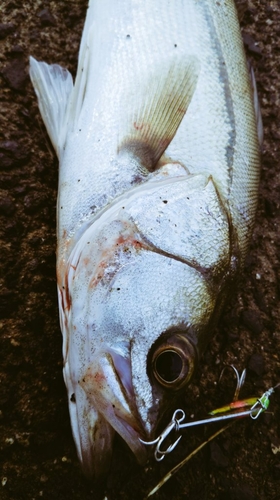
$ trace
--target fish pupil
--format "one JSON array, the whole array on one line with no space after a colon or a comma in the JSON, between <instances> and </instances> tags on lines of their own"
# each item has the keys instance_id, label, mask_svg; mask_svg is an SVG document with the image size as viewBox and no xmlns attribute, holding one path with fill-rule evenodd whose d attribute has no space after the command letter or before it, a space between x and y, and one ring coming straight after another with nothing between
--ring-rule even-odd
<instances>
[{"instance_id":1,"label":"fish pupil","mask_svg":"<svg viewBox=\"0 0 280 500\"><path fill-rule=\"evenodd\" d=\"M166 352L160 353L156 360L156 364L155 365L158 376L163 380L170 383L178 379L182 371L183 366L183 362L181 356L176 352L172 350L167 350Z\"/></svg>"}]
</instances>

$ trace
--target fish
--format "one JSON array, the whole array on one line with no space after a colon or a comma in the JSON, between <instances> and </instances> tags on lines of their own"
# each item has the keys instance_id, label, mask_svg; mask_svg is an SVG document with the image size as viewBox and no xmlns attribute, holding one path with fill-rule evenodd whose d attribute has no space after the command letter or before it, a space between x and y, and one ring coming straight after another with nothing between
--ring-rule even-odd
<instances>
[{"instance_id":1,"label":"fish","mask_svg":"<svg viewBox=\"0 0 280 500\"><path fill-rule=\"evenodd\" d=\"M147 449L141 441L153 439L169 411L173 409L191 381L202 355L210 341L224 305L238 281L248 249L256 212L259 182L261 121L254 76L249 74L234 0L177 0L90 0L81 41L75 84L69 71L56 64L49 64L30 58L30 76L37 96L41 115L59 160L59 179L57 209L57 281L60 321L63 338L64 379L67 389L71 425L79 459L85 474L93 479L107 476L115 432L121 436L141 464L146 463Z\"/></svg>"}]
</instances>

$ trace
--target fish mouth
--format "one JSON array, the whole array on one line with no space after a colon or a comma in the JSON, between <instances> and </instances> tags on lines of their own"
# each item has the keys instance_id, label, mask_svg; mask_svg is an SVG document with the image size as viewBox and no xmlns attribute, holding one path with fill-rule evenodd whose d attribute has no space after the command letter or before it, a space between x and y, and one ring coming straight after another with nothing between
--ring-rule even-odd
<instances>
[{"instance_id":1,"label":"fish mouth","mask_svg":"<svg viewBox=\"0 0 280 500\"><path fill-rule=\"evenodd\" d=\"M139 439L145 439L146 433L138 413L136 404L135 395L133 390L130 358L111 348L109 348L104 351L95 353L93 360L79 383L86 394L88 400L95 410L99 412L106 421L125 441L136 457L139 463L144 464L147 459L147 453L145 447Z\"/></svg>"}]
</instances>

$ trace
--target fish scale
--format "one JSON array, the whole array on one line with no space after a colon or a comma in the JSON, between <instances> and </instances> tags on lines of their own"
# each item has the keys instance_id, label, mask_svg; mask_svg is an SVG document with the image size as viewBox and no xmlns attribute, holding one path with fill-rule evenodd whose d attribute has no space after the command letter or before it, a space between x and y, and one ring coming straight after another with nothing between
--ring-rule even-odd
<instances>
[{"instance_id":1,"label":"fish scale","mask_svg":"<svg viewBox=\"0 0 280 500\"><path fill-rule=\"evenodd\" d=\"M43 119L59 159L57 274L61 329L63 336L64 378L67 387L72 428L79 458L87 475L96 478L107 475L115 432L119 433L142 464L147 453L142 442L155 436L165 413L191 381L199 360L211 337L223 306L238 279L246 254L255 215L259 174L259 149L256 117L259 113L254 77L249 78L234 2L227 0L182 0L174 2L167 0L90 0L82 37L77 74L74 86L70 73L58 66L30 60L30 73Z\"/></svg>"}]
</instances>

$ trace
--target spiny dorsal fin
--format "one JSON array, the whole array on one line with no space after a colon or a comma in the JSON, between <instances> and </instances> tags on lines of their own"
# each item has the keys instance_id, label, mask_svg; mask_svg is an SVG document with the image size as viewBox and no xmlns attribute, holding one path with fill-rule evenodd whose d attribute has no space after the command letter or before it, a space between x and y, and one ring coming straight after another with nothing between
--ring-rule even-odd
<instances>
[{"instance_id":1,"label":"spiny dorsal fin","mask_svg":"<svg viewBox=\"0 0 280 500\"><path fill-rule=\"evenodd\" d=\"M128 96L125 109L131 110L126 119L122 129L123 137L119 145L119 153L128 152L136 157L144 167L151 171L154 167L172 140L188 108L195 90L198 78L200 65L196 57L190 56L176 59L153 74L143 87L137 98L133 95L131 100Z\"/></svg>"},{"instance_id":2,"label":"spiny dorsal fin","mask_svg":"<svg viewBox=\"0 0 280 500\"><path fill-rule=\"evenodd\" d=\"M50 65L44 62L39 62L30 56L30 77L36 93L41 114L50 138L59 159L64 146L66 137L68 121L68 108L69 98L73 88L73 82L71 74L67 70L56 64Z\"/></svg>"}]
</instances>

